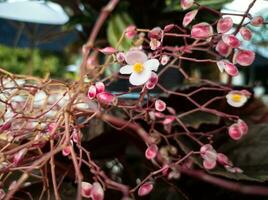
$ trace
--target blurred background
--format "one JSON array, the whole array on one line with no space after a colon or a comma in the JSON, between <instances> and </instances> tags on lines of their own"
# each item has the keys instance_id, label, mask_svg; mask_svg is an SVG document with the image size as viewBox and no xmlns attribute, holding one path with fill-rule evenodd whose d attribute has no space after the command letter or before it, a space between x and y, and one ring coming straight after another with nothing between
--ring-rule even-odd
<instances>
[{"instance_id":1,"label":"blurred background","mask_svg":"<svg viewBox=\"0 0 268 200\"><path fill-rule=\"evenodd\" d=\"M44 0L40 1L20 0L0 0L0 66L5 69L14 73L25 74L31 74L42 77L49 75L53 78L69 80L75 79L77 76L81 59L81 46L86 42L92 28L103 6L107 4L109 0ZM179 5L179 0L120 0L119 4L108 18L101 30L95 45L99 47L111 46L115 46L123 31L128 25L133 24L139 27L146 28L152 28L158 26L162 27L170 23L181 24L185 11L182 11ZM243 44L246 48L254 50L257 53L256 60L251 68L243 68L240 76L236 77L232 82L236 85L253 85L256 94L262 96L268 92L268 80L267 76L268 68L268 36L267 25L259 28L250 27L255 34L252 41ZM196 0L202 5L206 5L228 13L243 13L247 8L251 0ZM217 67L213 66L207 68L205 73L200 72L200 67L196 66L191 66L193 76L204 76L211 79L225 81L226 77L219 75ZM261 15L268 19L268 0L258 0L251 11L252 16ZM197 18L200 21L204 20L209 21L213 20L213 16L201 12ZM120 47L121 50L127 50L132 42L125 40ZM236 25L240 22L241 18L236 16L233 19Z\"/></svg>"}]
</instances>

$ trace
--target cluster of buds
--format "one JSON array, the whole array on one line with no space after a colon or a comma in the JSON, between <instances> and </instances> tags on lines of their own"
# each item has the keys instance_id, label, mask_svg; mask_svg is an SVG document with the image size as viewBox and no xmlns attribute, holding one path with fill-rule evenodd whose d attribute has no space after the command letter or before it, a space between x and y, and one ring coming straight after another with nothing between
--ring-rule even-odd
<instances>
[{"instance_id":1,"label":"cluster of buds","mask_svg":"<svg viewBox=\"0 0 268 200\"><path fill-rule=\"evenodd\" d=\"M229 136L234 140L239 140L245 135L248 133L248 127L247 125L243 120L239 119L238 121L230 126L228 130Z\"/></svg>"}]
</instances>

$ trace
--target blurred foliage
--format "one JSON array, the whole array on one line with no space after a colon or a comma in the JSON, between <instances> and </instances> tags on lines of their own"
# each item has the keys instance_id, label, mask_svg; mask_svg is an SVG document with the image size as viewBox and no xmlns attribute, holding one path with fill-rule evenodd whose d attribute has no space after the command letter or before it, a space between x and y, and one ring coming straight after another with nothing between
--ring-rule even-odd
<instances>
[{"instance_id":1,"label":"blurred foliage","mask_svg":"<svg viewBox=\"0 0 268 200\"><path fill-rule=\"evenodd\" d=\"M73 78L66 70L66 66L68 63L68 59L66 59L64 55L60 53L40 51L39 49L15 48L11 48L6 46L0 45L0 66L5 69L13 73L22 74L28 74L32 73L34 75L43 77L49 74L51 77L64 78Z\"/></svg>"}]
</instances>

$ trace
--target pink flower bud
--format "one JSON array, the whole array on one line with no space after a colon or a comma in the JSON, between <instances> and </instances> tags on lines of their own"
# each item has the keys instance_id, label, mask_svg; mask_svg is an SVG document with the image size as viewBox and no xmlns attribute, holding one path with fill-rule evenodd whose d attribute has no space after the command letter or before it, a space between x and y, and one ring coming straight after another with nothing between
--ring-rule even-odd
<instances>
[{"instance_id":1,"label":"pink flower bud","mask_svg":"<svg viewBox=\"0 0 268 200\"><path fill-rule=\"evenodd\" d=\"M2 189L0 189L0 200L4 199L4 198L6 194L4 190Z\"/></svg>"},{"instance_id":2,"label":"pink flower bud","mask_svg":"<svg viewBox=\"0 0 268 200\"><path fill-rule=\"evenodd\" d=\"M225 154L219 153L217 155L217 160L221 165L225 166L226 165L230 165L231 163L227 156Z\"/></svg>"},{"instance_id":3,"label":"pink flower bud","mask_svg":"<svg viewBox=\"0 0 268 200\"><path fill-rule=\"evenodd\" d=\"M160 100L156 100L155 103L155 109L160 112L164 111L166 108L166 103L164 101Z\"/></svg>"},{"instance_id":4,"label":"pink flower bud","mask_svg":"<svg viewBox=\"0 0 268 200\"><path fill-rule=\"evenodd\" d=\"M184 27L188 26L195 18L198 12L198 10L196 9L191 11L187 13L186 13L183 19L183 23L182 23Z\"/></svg>"},{"instance_id":5,"label":"pink flower bud","mask_svg":"<svg viewBox=\"0 0 268 200\"><path fill-rule=\"evenodd\" d=\"M175 24L169 24L164 27L164 32L168 32L172 30L175 26Z\"/></svg>"},{"instance_id":6,"label":"pink flower bud","mask_svg":"<svg viewBox=\"0 0 268 200\"><path fill-rule=\"evenodd\" d=\"M243 135L247 134L248 132L248 126L243 120L239 119L237 123L238 127Z\"/></svg>"},{"instance_id":7,"label":"pink flower bud","mask_svg":"<svg viewBox=\"0 0 268 200\"><path fill-rule=\"evenodd\" d=\"M217 64L218 67L221 72L225 71L228 75L233 76L237 76L239 72L238 71L237 67L232 63L227 60L220 60L222 61L218 61Z\"/></svg>"},{"instance_id":8,"label":"pink flower bud","mask_svg":"<svg viewBox=\"0 0 268 200\"><path fill-rule=\"evenodd\" d=\"M105 91L105 86L103 82L97 82L95 83L96 91L97 94Z\"/></svg>"},{"instance_id":9,"label":"pink flower bud","mask_svg":"<svg viewBox=\"0 0 268 200\"><path fill-rule=\"evenodd\" d=\"M113 54L117 52L117 49L116 49L112 47L106 47L102 49L99 49L100 52L104 54L109 55Z\"/></svg>"},{"instance_id":10,"label":"pink flower bud","mask_svg":"<svg viewBox=\"0 0 268 200\"><path fill-rule=\"evenodd\" d=\"M233 140L237 140L241 139L242 135L243 135L241 130L240 130L238 125L236 124L234 124L230 126L228 131L229 135Z\"/></svg>"},{"instance_id":11,"label":"pink flower bud","mask_svg":"<svg viewBox=\"0 0 268 200\"><path fill-rule=\"evenodd\" d=\"M240 42L235 35L228 35L226 34L222 36L222 38L223 42L230 46L230 47L234 48L238 48L241 44Z\"/></svg>"},{"instance_id":12,"label":"pink flower bud","mask_svg":"<svg viewBox=\"0 0 268 200\"><path fill-rule=\"evenodd\" d=\"M218 21L217 26L217 32L220 33L225 33L229 31L233 26L233 22L231 18L232 17L226 17L222 18Z\"/></svg>"},{"instance_id":13,"label":"pink flower bud","mask_svg":"<svg viewBox=\"0 0 268 200\"><path fill-rule=\"evenodd\" d=\"M211 25L205 22L204 22L197 24L192 27L191 34L192 37L198 39L206 39L212 36L213 34L213 29Z\"/></svg>"},{"instance_id":14,"label":"pink flower bud","mask_svg":"<svg viewBox=\"0 0 268 200\"><path fill-rule=\"evenodd\" d=\"M74 129L72 134L71 137L73 141L73 142L78 143L82 142L81 141L81 137L80 132L76 129Z\"/></svg>"},{"instance_id":15,"label":"pink flower bud","mask_svg":"<svg viewBox=\"0 0 268 200\"><path fill-rule=\"evenodd\" d=\"M205 154L206 152L214 149L211 144L206 144L202 146L201 146L200 150L201 156Z\"/></svg>"},{"instance_id":16,"label":"pink flower bud","mask_svg":"<svg viewBox=\"0 0 268 200\"><path fill-rule=\"evenodd\" d=\"M62 151L62 155L65 156L66 156L70 155L71 151L72 146L71 148L71 146L66 146Z\"/></svg>"},{"instance_id":17,"label":"pink flower bud","mask_svg":"<svg viewBox=\"0 0 268 200\"><path fill-rule=\"evenodd\" d=\"M159 27L154 27L156 28L151 29L148 34L148 37L151 41L152 39L159 40L162 38L163 34L163 30Z\"/></svg>"},{"instance_id":18,"label":"pink flower bud","mask_svg":"<svg viewBox=\"0 0 268 200\"><path fill-rule=\"evenodd\" d=\"M216 161L210 160L204 160L203 163L203 167L208 170L214 169L216 166Z\"/></svg>"},{"instance_id":19,"label":"pink flower bud","mask_svg":"<svg viewBox=\"0 0 268 200\"><path fill-rule=\"evenodd\" d=\"M168 62L170 58L169 56L165 55L164 54L161 58L160 64L161 62L162 65L166 65Z\"/></svg>"},{"instance_id":20,"label":"pink flower bud","mask_svg":"<svg viewBox=\"0 0 268 200\"><path fill-rule=\"evenodd\" d=\"M150 79L147 81L145 87L146 85L146 88L150 90L153 89L158 82L158 75L156 73L152 72Z\"/></svg>"},{"instance_id":21,"label":"pink flower bud","mask_svg":"<svg viewBox=\"0 0 268 200\"><path fill-rule=\"evenodd\" d=\"M254 26L258 26L256 27L261 26L264 24L264 18L261 16L256 16L255 18L254 16L252 20L251 18L250 24Z\"/></svg>"},{"instance_id":22,"label":"pink flower bud","mask_svg":"<svg viewBox=\"0 0 268 200\"><path fill-rule=\"evenodd\" d=\"M1 125L0 126L0 132L2 132L10 129L11 127L11 122L6 122Z\"/></svg>"},{"instance_id":23,"label":"pink flower bud","mask_svg":"<svg viewBox=\"0 0 268 200\"><path fill-rule=\"evenodd\" d=\"M88 93L88 95L87 95L89 99L91 99L95 98L97 91L96 87L93 85L92 84L89 88Z\"/></svg>"},{"instance_id":24,"label":"pink flower bud","mask_svg":"<svg viewBox=\"0 0 268 200\"><path fill-rule=\"evenodd\" d=\"M151 160L155 158L158 152L158 146L154 144L153 144L149 146L148 147L145 152L145 157L149 160Z\"/></svg>"},{"instance_id":25,"label":"pink flower bud","mask_svg":"<svg viewBox=\"0 0 268 200\"><path fill-rule=\"evenodd\" d=\"M153 50L153 51L157 49L161 46L161 42L156 39L152 38L150 41L150 45L149 43L151 50Z\"/></svg>"},{"instance_id":26,"label":"pink flower bud","mask_svg":"<svg viewBox=\"0 0 268 200\"><path fill-rule=\"evenodd\" d=\"M97 96L97 100L102 104L108 105L116 103L117 97L112 94L108 92L101 92L103 93L98 93Z\"/></svg>"},{"instance_id":27,"label":"pink flower bud","mask_svg":"<svg viewBox=\"0 0 268 200\"><path fill-rule=\"evenodd\" d=\"M23 149L22 149L14 155L13 160L13 164L16 166L18 166L26 154L28 150L25 148Z\"/></svg>"},{"instance_id":28,"label":"pink flower bud","mask_svg":"<svg viewBox=\"0 0 268 200\"><path fill-rule=\"evenodd\" d=\"M87 182L82 182L81 185L81 196L86 198L90 198L91 196L92 184L91 184Z\"/></svg>"},{"instance_id":29,"label":"pink flower bud","mask_svg":"<svg viewBox=\"0 0 268 200\"><path fill-rule=\"evenodd\" d=\"M194 0L181 0L180 3L182 9L185 10L193 6L194 2Z\"/></svg>"},{"instance_id":30,"label":"pink flower bud","mask_svg":"<svg viewBox=\"0 0 268 200\"><path fill-rule=\"evenodd\" d=\"M176 118L175 116L167 116L163 121L162 123L165 125L171 124Z\"/></svg>"},{"instance_id":31,"label":"pink flower bud","mask_svg":"<svg viewBox=\"0 0 268 200\"><path fill-rule=\"evenodd\" d=\"M162 118L166 116L162 113L160 112L156 112L154 113L155 117L160 118Z\"/></svg>"},{"instance_id":32,"label":"pink flower bud","mask_svg":"<svg viewBox=\"0 0 268 200\"><path fill-rule=\"evenodd\" d=\"M118 62L123 63L125 60L125 54L122 52L120 52L116 54L116 58Z\"/></svg>"},{"instance_id":33,"label":"pink flower bud","mask_svg":"<svg viewBox=\"0 0 268 200\"><path fill-rule=\"evenodd\" d=\"M136 37L137 32L136 27L135 25L131 25L127 27L125 31L125 35L128 39L132 39L135 35Z\"/></svg>"},{"instance_id":34,"label":"pink flower bud","mask_svg":"<svg viewBox=\"0 0 268 200\"><path fill-rule=\"evenodd\" d=\"M50 123L49 125L48 123L47 130L49 133L53 132L54 128L55 130L56 124L57 123Z\"/></svg>"},{"instance_id":35,"label":"pink flower bud","mask_svg":"<svg viewBox=\"0 0 268 200\"><path fill-rule=\"evenodd\" d=\"M100 183L96 182L94 182L92 186L91 193L92 196L91 196L93 200L103 200L104 198L104 192L102 187Z\"/></svg>"},{"instance_id":36,"label":"pink flower bud","mask_svg":"<svg viewBox=\"0 0 268 200\"><path fill-rule=\"evenodd\" d=\"M245 27L241 27L240 31L239 32L243 38L243 39L248 41L251 40L252 36L252 32L247 28Z\"/></svg>"},{"instance_id":37,"label":"pink flower bud","mask_svg":"<svg viewBox=\"0 0 268 200\"><path fill-rule=\"evenodd\" d=\"M253 51L247 50L239 50L235 52L233 58L233 62L236 63L240 64L242 66L248 66L252 64L255 59L255 53Z\"/></svg>"},{"instance_id":38,"label":"pink flower bud","mask_svg":"<svg viewBox=\"0 0 268 200\"><path fill-rule=\"evenodd\" d=\"M147 182L143 184L143 186L142 184L138 190L138 196L145 196L149 194L153 189L153 183L151 182Z\"/></svg>"},{"instance_id":39,"label":"pink flower bud","mask_svg":"<svg viewBox=\"0 0 268 200\"><path fill-rule=\"evenodd\" d=\"M232 48L221 40L217 43L216 48L216 50L220 55L225 57L229 56L232 51Z\"/></svg>"}]
</instances>

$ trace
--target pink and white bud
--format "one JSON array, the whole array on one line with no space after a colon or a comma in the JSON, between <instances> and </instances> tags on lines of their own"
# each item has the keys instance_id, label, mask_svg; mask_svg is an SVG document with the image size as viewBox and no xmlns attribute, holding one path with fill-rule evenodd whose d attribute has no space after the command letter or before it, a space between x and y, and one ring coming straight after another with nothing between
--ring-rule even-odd
<instances>
[{"instance_id":1,"label":"pink and white bud","mask_svg":"<svg viewBox=\"0 0 268 200\"><path fill-rule=\"evenodd\" d=\"M97 94L97 90L95 86L93 85L92 84L89 88L88 93L87 95L89 99L91 99L95 98L96 94Z\"/></svg>"},{"instance_id":2,"label":"pink and white bud","mask_svg":"<svg viewBox=\"0 0 268 200\"><path fill-rule=\"evenodd\" d=\"M131 39L137 35L137 30L135 25L131 25L127 27L125 31L125 36L129 39Z\"/></svg>"},{"instance_id":3,"label":"pink and white bud","mask_svg":"<svg viewBox=\"0 0 268 200\"><path fill-rule=\"evenodd\" d=\"M206 39L212 36L213 34L213 29L211 25L205 22L204 22L197 24L192 27L191 33L191 37L198 39Z\"/></svg>"},{"instance_id":4,"label":"pink and white bud","mask_svg":"<svg viewBox=\"0 0 268 200\"><path fill-rule=\"evenodd\" d=\"M0 200L4 199L4 198L6 195L5 191L1 188L0 191Z\"/></svg>"},{"instance_id":5,"label":"pink and white bud","mask_svg":"<svg viewBox=\"0 0 268 200\"><path fill-rule=\"evenodd\" d=\"M233 26L233 21L231 17L225 17L223 18L222 18L218 21L217 26L217 32L220 33L225 33L229 31Z\"/></svg>"},{"instance_id":6,"label":"pink and white bud","mask_svg":"<svg viewBox=\"0 0 268 200\"><path fill-rule=\"evenodd\" d=\"M180 3L182 9L184 10L188 9L193 6L194 2L194 0L181 0Z\"/></svg>"},{"instance_id":7,"label":"pink and white bud","mask_svg":"<svg viewBox=\"0 0 268 200\"><path fill-rule=\"evenodd\" d=\"M92 200L103 200L104 198L104 191L100 183L98 182L94 182L92 186L91 193Z\"/></svg>"},{"instance_id":8,"label":"pink and white bud","mask_svg":"<svg viewBox=\"0 0 268 200\"><path fill-rule=\"evenodd\" d=\"M203 160L203 167L208 170L211 170L215 168L216 166L216 161L212 160Z\"/></svg>"},{"instance_id":9,"label":"pink and white bud","mask_svg":"<svg viewBox=\"0 0 268 200\"><path fill-rule=\"evenodd\" d=\"M236 76L240 73L239 72L236 66L232 63L227 60L221 60L217 62L217 65L219 69L221 72L225 71L228 75L232 76Z\"/></svg>"},{"instance_id":10,"label":"pink and white bud","mask_svg":"<svg viewBox=\"0 0 268 200\"><path fill-rule=\"evenodd\" d=\"M229 135L233 140L237 140L241 139L242 135L243 136L242 132L239 127L238 124L233 124L229 127L228 131Z\"/></svg>"},{"instance_id":11,"label":"pink and white bud","mask_svg":"<svg viewBox=\"0 0 268 200\"><path fill-rule=\"evenodd\" d=\"M67 156L71 154L71 148L73 147L69 146L66 146L62 151L62 155L65 156Z\"/></svg>"},{"instance_id":12,"label":"pink and white bud","mask_svg":"<svg viewBox=\"0 0 268 200\"><path fill-rule=\"evenodd\" d=\"M237 123L238 127L244 136L245 135L248 133L248 126L243 120L239 119Z\"/></svg>"},{"instance_id":13,"label":"pink and white bud","mask_svg":"<svg viewBox=\"0 0 268 200\"><path fill-rule=\"evenodd\" d=\"M152 38L150 41L149 45L150 45L151 50L153 50L153 51L157 49L161 46L161 42L159 40Z\"/></svg>"},{"instance_id":14,"label":"pink and white bud","mask_svg":"<svg viewBox=\"0 0 268 200\"><path fill-rule=\"evenodd\" d=\"M169 62L170 58L169 56L165 55L164 54L161 58L160 64L161 63L163 65L165 65Z\"/></svg>"},{"instance_id":15,"label":"pink and white bud","mask_svg":"<svg viewBox=\"0 0 268 200\"><path fill-rule=\"evenodd\" d=\"M151 182L145 182L143 185L142 184L138 190L138 196L145 196L149 194L153 189L153 183Z\"/></svg>"},{"instance_id":16,"label":"pink and white bud","mask_svg":"<svg viewBox=\"0 0 268 200\"><path fill-rule=\"evenodd\" d=\"M87 182L82 182L81 185L81 196L86 198L90 198L91 196L92 184L91 184Z\"/></svg>"},{"instance_id":17,"label":"pink and white bud","mask_svg":"<svg viewBox=\"0 0 268 200\"><path fill-rule=\"evenodd\" d=\"M240 31L239 32L244 40L250 41L252 37L252 33L249 29L245 27L241 27Z\"/></svg>"},{"instance_id":18,"label":"pink and white bud","mask_svg":"<svg viewBox=\"0 0 268 200\"><path fill-rule=\"evenodd\" d=\"M152 144L149 146L148 147L145 152L145 157L149 160L151 160L155 158L158 152L158 146L156 144Z\"/></svg>"},{"instance_id":19,"label":"pink and white bud","mask_svg":"<svg viewBox=\"0 0 268 200\"><path fill-rule=\"evenodd\" d=\"M247 50L239 50L235 52L233 58L233 62L236 63L237 63L242 66L248 66L252 64L254 62L255 58L255 53L253 51Z\"/></svg>"},{"instance_id":20,"label":"pink and white bud","mask_svg":"<svg viewBox=\"0 0 268 200\"><path fill-rule=\"evenodd\" d=\"M163 31L160 27L156 27L152 29L148 32L148 37L151 41L153 39L157 40L161 40L161 39L163 36Z\"/></svg>"},{"instance_id":21,"label":"pink and white bud","mask_svg":"<svg viewBox=\"0 0 268 200\"><path fill-rule=\"evenodd\" d=\"M156 73L152 72L150 79L147 81L145 87L146 85L146 88L150 90L153 89L158 82L158 75Z\"/></svg>"},{"instance_id":22,"label":"pink and white bud","mask_svg":"<svg viewBox=\"0 0 268 200\"><path fill-rule=\"evenodd\" d=\"M230 46L230 47L234 48L238 48L241 44L240 42L235 35L232 35L224 34L222 37L223 42Z\"/></svg>"},{"instance_id":23,"label":"pink and white bud","mask_svg":"<svg viewBox=\"0 0 268 200\"><path fill-rule=\"evenodd\" d=\"M216 50L221 56L228 57L232 51L232 48L224 42L221 40L217 43L216 48Z\"/></svg>"},{"instance_id":24,"label":"pink and white bud","mask_svg":"<svg viewBox=\"0 0 268 200\"><path fill-rule=\"evenodd\" d=\"M22 149L14 155L13 160L13 162L12 163L16 166L20 164L26 154L28 150L25 148L23 149Z\"/></svg>"},{"instance_id":25,"label":"pink and white bud","mask_svg":"<svg viewBox=\"0 0 268 200\"><path fill-rule=\"evenodd\" d=\"M122 52L120 52L116 54L116 58L119 63L123 63L125 60L125 54Z\"/></svg>"},{"instance_id":26,"label":"pink and white bud","mask_svg":"<svg viewBox=\"0 0 268 200\"><path fill-rule=\"evenodd\" d=\"M117 99L116 96L108 92L101 92L103 93L98 93L96 97L97 97L97 99L101 104L108 105L115 104Z\"/></svg>"},{"instance_id":27,"label":"pink and white bud","mask_svg":"<svg viewBox=\"0 0 268 200\"><path fill-rule=\"evenodd\" d=\"M106 55L110 55L116 53L117 51L118 50L112 47L106 47L102 49L99 49L100 52Z\"/></svg>"},{"instance_id":28,"label":"pink and white bud","mask_svg":"<svg viewBox=\"0 0 268 200\"><path fill-rule=\"evenodd\" d=\"M225 166L226 165L230 165L228 166L232 165L232 164L226 155L221 153L218 153L217 156L217 160L221 165Z\"/></svg>"},{"instance_id":29,"label":"pink and white bud","mask_svg":"<svg viewBox=\"0 0 268 200\"><path fill-rule=\"evenodd\" d=\"M164 111L166 108L166 103L164 101L160 100L156 100L155 103L155 109L160 112Z\"/></svg>"},{"instance_id":30,"label":"pink and white bud","mask_svg":"<svg viewBox=\"0 0 268 200\"><path fill-rule=\"evenodd\" d=\"M252 20L251 18L250 24L257 27L262 26L264 23L264 18L261 16L255 16L255 18L254 16Z\"/></svg>"},{"instance_id":31,"label":"pink and white bud","mask_svg":"<svg viewBox=\"0 0 268 200\"><path fill-rule=\"evenodd\" d=\"M97 82L95 83L96 91L97 94L105 91L105 86L103 82Z\"/></svg>"},{"instance_id":32,"label":"pink and white bud","mask_svg":"<svg viewBox=\"0 0 268 200\"><path fill-rule=\"evenodd\" d=\"M184 27L185 27L189 25L195 18L198 12L198 10L196 9L191 11L187 13L186 13L183 19L183 24L182 22L183 26Z\"/></svg>"},{"instance_id":33,"label":"pink and white bud","mask_svg":"<svg viewBox=\"0 0 268 200\"><path fill-rule=\"evenodd\" d=\"M205 154L206 152L214 149L212 145L210 144L206 144L202 146L201 145L200 152L202 157L202 154Z\"/></svg>"}]
</instances>

